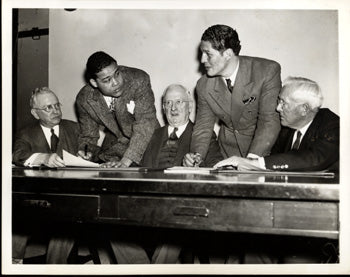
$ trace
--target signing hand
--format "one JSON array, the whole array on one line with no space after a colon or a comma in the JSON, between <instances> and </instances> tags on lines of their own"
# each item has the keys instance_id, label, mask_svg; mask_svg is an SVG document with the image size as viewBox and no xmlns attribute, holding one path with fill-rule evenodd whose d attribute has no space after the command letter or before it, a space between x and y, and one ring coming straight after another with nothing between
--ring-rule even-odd
<instances>
[{"instance_id":1,"label":"signing hand","mask_svg":"<svg viewBox=\"0 0 350 277\"><path fill-rule=\"evenodd\" d=\"M86 152L86 153L85 155L85 151L81 150L79 150L77 154L77 156L78 156L86 160L91 160L92 158L92 152Z\"/></svg>"},{"instance_id":2,"label":"signing hand","mask_svg":"<svg viewBox=\"0 0 350 277\"><path fill-rule=\"evenodd\" d=\"M184 156L183 161L183 166L190 167L198 167L201 162L202 164L202 160L203 162L201 155L198 153L188 153Z\"/></svg>"}]
</instances>

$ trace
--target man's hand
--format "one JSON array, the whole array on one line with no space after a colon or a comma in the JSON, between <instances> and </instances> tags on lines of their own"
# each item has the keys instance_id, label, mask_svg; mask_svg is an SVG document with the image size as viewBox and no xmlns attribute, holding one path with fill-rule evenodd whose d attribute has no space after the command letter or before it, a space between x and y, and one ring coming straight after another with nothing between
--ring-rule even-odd
<instances>
[{"instance_id":1,"label":"man's hand","mask_svg":"<svg viewBox=\"0 0 350 277\"><path fill-rule=\"evenodd\" d=\"M201 162L202 164L202 160L203 162L201 155L198 153L188 153L184 156L183 161L183 166L190 167L198 167Z\"/></svg>"},{"instance_id":2,"label":"man's hand","mask_svg":"<svg viewBox=\"0 0 350 277\"><path fill-rule=\"evenodd\" d=\"M105 168L113 168L111 167L118 168L124 168L128 167L132 164L132 160L131 160L128 158L123 157L121 160L117 157L113 158L109 161L100 165L100 167Z\"/></svg>"},{"instance_id":3,"label":"man's hand","mask_svg":"<svg viewBox=\"0 0 350 277\"><path fill-rule=\"evenodd\" d=\"M59 167L65 167L65 164L63 160L55 153L52 154L40 153L37 158L36 157L35 163L40 164L44 164L44 165L52 168Z\"/></svg>"},{"instance_id":4,"label":"man's hand","mask_svg":"<svg viewBox=\"0 0 350 277\"><path fill-rule=\"evenodd\" d=\"M86 152L86 156L85 153L85 151L83 150L79 150L77 154L77 156L78 156L86 160L91 160L92 158L92 153L90 152Z\"/></svg>"}]
</instances>

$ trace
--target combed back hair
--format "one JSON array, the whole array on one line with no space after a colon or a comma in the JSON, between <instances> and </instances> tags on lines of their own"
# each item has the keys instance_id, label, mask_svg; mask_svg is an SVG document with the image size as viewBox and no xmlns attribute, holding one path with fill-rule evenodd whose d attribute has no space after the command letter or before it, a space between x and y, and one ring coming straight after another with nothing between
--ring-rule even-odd
<instances>
[{"instance_id":1,"label":"combed back hair","mask_svg":"<svg viewBox=\"0 0 350 277\"><path fill-rule=\"evenodd\" d=\"M189 101L193 101L191 94L188 90L187 88L180 84L172 84L168 86L167 86L163 93L162 98L163 101L164 99L164 98L167 92L173 90L181 91L185 92L187 96L187 100Z\"/></svg>"},{"instance_id":2,"label":"combed back hair","mask_svg":"<svg viewBox=\"0 0 350 277\"><path fill-rule=\"evenodd\" d=\"M57 97L53 91L52 91L47 87L37 87L39 88L35 88L32 92L32 94L30 100L30 107L33 108L35 107L36 101L36 97L39 95L44 94L51 93L55 95Z\"/></svg>"},{"instance_id":3,"label":"combed back hair","mask_svg":"<svg viewBox=\"0 0 350 277\"><path fill-rule=\"evenodd\" d=\"M98 52L93 53L88 59L86 66L87 73L89 78L96 79L96 74L99 72L104 68L112 64L113 63L117 63L115 59L106 53L102 51L98 51Z\"/></svg>"},{"instance_id":4,"label":"combed back hair","mask_svg":"<svg viewBox=\"0 0 350 277\"><path fill-rule=\"evenodd\" d=\"M209 41L214 49L218 50L218 51L222 52L227 49L231 48L235 54L236 55L238 56L240 52L241 48L240 41L238 35L238 33L232 28L226 25L221 25L217 24L219 25L214 25L205 30L205 31L202 36L201 40L204 41Z\"/></svg>"},{"instance_id":5,"label":"combed back hair","mask_svg":"<svg viewBox=\"0 0 350 277\"><path fill-rule=\"evenodd\" d=\"M300 77L296 77L288 76L283 82L283 90L288 90L291 94L293 99L299 102L303 102L308 104L312 110L316 111L322 106L323 100L323 96L321 90L319 86L316 82L306 78Z\"/></svg>"}]
</instances>

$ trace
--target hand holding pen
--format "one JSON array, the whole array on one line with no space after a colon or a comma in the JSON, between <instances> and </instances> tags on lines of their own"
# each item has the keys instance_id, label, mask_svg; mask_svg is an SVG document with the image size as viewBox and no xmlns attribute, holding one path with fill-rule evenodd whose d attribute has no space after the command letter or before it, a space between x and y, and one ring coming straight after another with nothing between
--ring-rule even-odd
<instances>
[{"instance_id":1,"label":"hand holding pen","mask_svg":"<svg viewBox=\"0 0 350 277\"><path fill-rule=\"evenodd\" d=\"M201 155L198 153L188 153L184 156L183 161L183 166L192 167L199 167L200 163L203 161Z\"/></svg>"},{"instance_id":2,"label":"hand holding pen","mask_svg":"<svg viewBox=\"0 0 350 277\"><path fill-rule=\"evenodd\" d=\"M88 144L85 144L84 149L85 150L79 150L77 154L77 156L78 156L86 160L91 160L92 158L92 151L91 153L88 149Z\"/></svg>"}]
</instances>

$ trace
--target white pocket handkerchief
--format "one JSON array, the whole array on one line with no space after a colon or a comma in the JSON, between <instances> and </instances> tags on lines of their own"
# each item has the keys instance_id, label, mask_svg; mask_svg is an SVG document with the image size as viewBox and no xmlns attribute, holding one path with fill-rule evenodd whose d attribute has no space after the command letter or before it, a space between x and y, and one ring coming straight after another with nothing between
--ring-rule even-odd
<instances>
[{"instance_id":1,"label":"white pocket handkerchief","mask_svg":"<svg viewBox=\"0 0 350 277\"><path fill-rule=\"evenodd\" d=\"M131 100L130 102L126 104L127 108L127 110L130 114L134 114L135 102Z\"/></svg>"}]
</instances>

